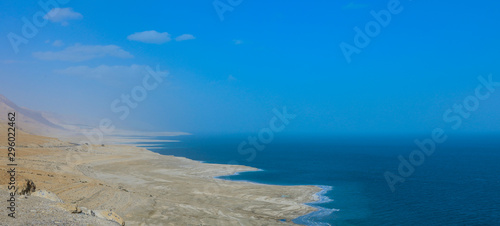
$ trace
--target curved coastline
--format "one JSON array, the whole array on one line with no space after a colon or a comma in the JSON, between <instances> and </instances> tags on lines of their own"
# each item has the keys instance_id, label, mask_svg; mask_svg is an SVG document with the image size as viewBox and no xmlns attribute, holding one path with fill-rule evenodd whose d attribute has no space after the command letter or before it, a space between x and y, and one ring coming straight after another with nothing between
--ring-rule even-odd
<instances>
[{"instance_id":1,"label":"curved coastline","mask_svg":"<svg viewBox=\"0 0 500 226\"><path fill-rule=\"evenodd\" d=\"M327 196L326 197L326 193L332 190L332 186L320 185L296 185L274 184L270 184L262 183L246 180L234 180L223 178L221 177L234 176L242 174L240 173L257 172L262 172L266 170L261 169L257 168L254 170L248 170L238 171L231 174L214 176L212 177L215 179L230 181L241 182L259 185L294 186L313 186L317 187L321 189L320 191L312 195L313 202L306 202L302 204L310 206L316 209L316 210L306 214L298 217L292 220L293 223L303 225L331 225L327 223L314 221L315 218L320 217L328 216L334 212L339 211L338 209L328 209L317 205L319 204L326 203L334 201ZM207 161L194 160L187 158L187 159L201 163L207 164L232 165L228 164L215 163ZM148 147L140 147L147 149L152 152L160 154L153 149L153 150L148 149ZM183 156L178 156L172 155L175 157L181 157Z\"/></svg>"},{"instance_id":2,"label":"curved coastline","mask_svg":"<svg viewBox=\"0 0 500 226\"><path fill-rule=\"evenodd\" d=\"M335 200L329 198L326 194L334 188L332 186L322 185L314 185L322 190L312 195L314 202L304 203L306 205L316 208L316 210L306 214L298 217L292 220L294 223L302 225L327 226L331 226L331 224L323 222L316 222L314 218L323 217L330 215L334 212L341 211L338 209L331 209L322 207L317 204L329 203ZM307 185L293 185L273 184L269 184L261 183L245 180L234 180L222 178L221 177L240 175L241 172L236 172L230 175L216 176L213 178L223 180L243 182L261 185L267 185L290 186L309 186ZM261 172L266 170L259 169L252 171L242 171L246 173L251 172Z\"/></svg>"},{"instance_id":3,"label":"curved coastline","mask_svg":"<svg viewBox=\"0 0 500 226\"><path fill-rule=\"evenodd\" d=\"M341 211L338 209L331 209L322 207L317 204L328 203L334 201L325 195L334 188L330 186L320 185L315 185L318 187L322 189L322 190L314 195L314 196L317 201L306 203L305 204L318 209L315 211L301 216L293 220L294 223L299 224L306 225L323 226L331 226L331 224L322 222L318 222L313 219L320 217L324 217L330 215L334 212Z\"/></svg>"}]
</instances>

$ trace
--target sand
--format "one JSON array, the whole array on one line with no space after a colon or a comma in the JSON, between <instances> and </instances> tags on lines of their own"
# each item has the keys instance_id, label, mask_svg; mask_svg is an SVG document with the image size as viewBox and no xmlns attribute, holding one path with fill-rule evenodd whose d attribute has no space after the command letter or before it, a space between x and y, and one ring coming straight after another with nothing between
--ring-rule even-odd
<instances>
[{"instance_id":1,"label":"sand","mask_svg":"<svg viewBox=\"0 0 500 226\"><path fill-rule=\"evenodd\" d=\"M91 210L101 210L112 211L124 219L127 225L290 225L292 219L316 210L304 204L313 201L313 195L322 189L314 186L277 186L221 180L213 177L232 174L239 172L257 170L251 167L232 165L206 164L180 157L160 155L139 147L113 145L93 146L89 149L53 138L42 137L18 132L17 181L32 179L37 188L52 192L65 204L71 204ZM19 201L18 205L29 203L19 209L18 217L29 216L30 219L10 219L4 207L0 214L0 225L26 225L26 222L49 222L48 225L72 225L76 222L81 225L88 225L89 216L84 214L54 214L61 211L48 211L58 207L37 201L41 198L28 196L26 200ZM1 156L0 169L6 173L6 138L3 132L0 141ZM47 212L35 214L26 206L47 205ZM0 185L8 184L8 178L5 173L0 176ZM0 186L0 194L6 194L6 186Z\"/></svg>"}]
</instances>

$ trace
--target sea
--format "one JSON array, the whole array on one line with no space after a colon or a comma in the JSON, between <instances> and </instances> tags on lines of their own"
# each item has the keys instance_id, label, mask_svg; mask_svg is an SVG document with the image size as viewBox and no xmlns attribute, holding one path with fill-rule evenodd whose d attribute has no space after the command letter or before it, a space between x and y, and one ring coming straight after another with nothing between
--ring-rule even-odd
<instances>
[{"instance_id":1,"label":"sea","mask_svg":"<svg viewBox=\"0 0 500 226\"><path fill-rule=\"evenodd\" d=\"M248 134L237 135L194 135L174 137L154 137L153 140L179 140L179 142L145 142L138 144L160 154L186 157L195 160L209 163L230 164L239 164L257 168L260 170L219 177L221 179L278 185L318 185L322 190L318 195L320 200L308 204L319 210L292 220L297 224L310 225L495 225L500 225L500 137L492 135L450 135L444 143L437 144L433 153L429 155L413 155L413 171L400 165L404 162L409 163L410 153L419 148L414 142L415 139L425 140L425 136L414 135L400 136L332 136L310 135L278 135L253 154L238 152L238 146L243 142L248 142ZM386 176L388 172L398 177L393 177L394 191L390 187Z\"/></svg>"}]
</instances>

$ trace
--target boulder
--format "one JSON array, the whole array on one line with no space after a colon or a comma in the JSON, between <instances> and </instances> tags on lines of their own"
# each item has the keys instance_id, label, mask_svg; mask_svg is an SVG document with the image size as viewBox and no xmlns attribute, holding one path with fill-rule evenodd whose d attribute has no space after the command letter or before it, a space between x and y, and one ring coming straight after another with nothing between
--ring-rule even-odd
<instances>
[{"instance_id":1,"label":"boulder","mask_svg":"<svg viewBox=\"0 0 500 226\"><path fill-rule=\"evenodd\" d=\"M92 215L92 211L85 207L80 207L80 209L81 209L83 214L91 216L95 216L96 215Z\"/></svg>"},{"instance_id":2,"label":"boulder","mask_svg":"<svg viewBox=\"0 0 500 226\"><path fill-rule=\"evenodd\" d=\"M59 203L58 206L59 206L67 211L71 213L77 214L78 213L82 213L82 210L75 204L63 203Z\"/></svg>"},{"instance_id":3,"label":"boulder","mask_svg":"<svg viewBox=\"0 0 500 226\"><path fill-rule=\"evenodd\" d=\"M30 195L31 193L36 191L36 186L33 181L29 179L25 179L24 183L21 183L14 192L20 195Z\"/></svg>"}]
</instances>

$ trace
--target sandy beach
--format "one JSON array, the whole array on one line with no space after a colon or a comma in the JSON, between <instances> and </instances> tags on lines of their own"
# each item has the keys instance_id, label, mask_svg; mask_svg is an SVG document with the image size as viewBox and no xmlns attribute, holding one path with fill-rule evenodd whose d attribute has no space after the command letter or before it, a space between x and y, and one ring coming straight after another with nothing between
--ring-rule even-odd
<instances>
[{"instance_id":1,"label":"sandy beach","mask_svg":"<svg viewBox=\"0 0 500 226\"><path fill-rule=\"evenodd\" d=\"M231 165L207 164L179 157L161 155L138 147L119 145L101 145L88 148L53 138L44 137L18 132L17 164L17 181L22 183L26 179L32 180L38 191L46 191L55 194L57 199L50 204L45 204L45 212L32 211L28 206L35 206L41 203L39 197L27 196L18 202L17 218L13 219L5 213L0 216L1 225L23 225L36 223L62 225L77 222L81 225L93 224L84 220L99 212L117 214L121 219L114 221L131 225L267 225L294 224L290 220L316 210L304 203L314 201L314 194L322 190L314 186L277 186L221 180L213 177L233 174L238 172L258 170L250 167ZM4 174L0 177L2 194L7 194L8 175ZM8 170L6 157L0 160L0 169L5 172ZM0 137L2 153L6 153L6 137ZM82 212L67 215L77 206ZM54 208L59 211L48 211Z\"/></svg>"}]
</instances>

